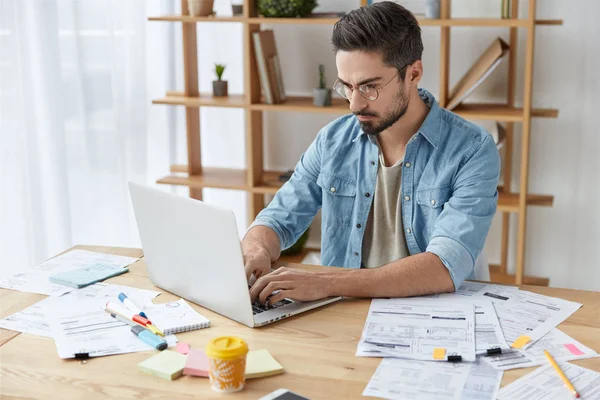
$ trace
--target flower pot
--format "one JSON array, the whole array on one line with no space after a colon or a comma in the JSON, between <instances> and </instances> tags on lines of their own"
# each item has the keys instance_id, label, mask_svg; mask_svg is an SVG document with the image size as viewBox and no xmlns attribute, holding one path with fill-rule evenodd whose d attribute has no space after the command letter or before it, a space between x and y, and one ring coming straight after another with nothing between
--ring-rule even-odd
<instances>
[{"instance_id":1,"label":"flower pot","mask_svg":"<svg viewBox=\"0 0 600 400\"><path fill-rule=\"evenodd\" d=\"M227 81L219 80L215 80L217 81L213 81L213 96L218 97L224 97L228 96L228 83Z\"/></svg>"},{"instance_id":2,"label":"flower pot","mask_svg":"<svg viewBox=\"0 0 600 400\"><path fill-rule=\"evenodd\" d=\"M213 10L214 0L188 0L188 7L190 16L208 16L212 14Z\"/></svg>"},{"instance_id":3,"label":"flower pot","mask_svg":"<svg viewBox=\"0 0 600 400\"><path fill-rule=\"evenodd\" d=\"M231 5L232 9L232 14L235 16L239 16L243 15L243 6L242 4L236 5L238 4L233 4Z\"/></svg>"},{"instance_id":4,"label":"flower pot","mask_svg":"<svg viewBox=\"0 0 600 400\"><path fill-rule=\"evenodd\" d=\"M313 104L318 107L331 106L332 99L331 96L331 89L326 89L314 88L313 91Z\"/></svg>"},{"instance_id":5,"label":"flower pot","mask_svg":"<svg viewBox=\"0 0 600 400\"><path fill-rule=\"evenodd\" d=\"M439 19L440 17L440 0L426 0L425 18L429 19Z\"/></svg>"}]
</instances>

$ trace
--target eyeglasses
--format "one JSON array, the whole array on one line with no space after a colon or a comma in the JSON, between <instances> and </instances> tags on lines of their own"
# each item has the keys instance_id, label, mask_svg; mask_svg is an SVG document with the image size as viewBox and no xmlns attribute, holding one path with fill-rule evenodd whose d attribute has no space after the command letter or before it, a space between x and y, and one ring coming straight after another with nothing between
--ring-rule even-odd
<instances>
[{"instance_id":1,"label":"eyeglasses","mask_svg":"<svg viewBox=\"0 0 600 400\"><path fill-rule=\"evenodd\" d=\"M359 94L364 98L370 101L375 101L379 96L379 92L395 78L396 78L401 71L405 69L409 65L406 65L401 69L387 82L383 85L377 88L372 84L365 84L358 87ZM348 86L337 79L332 88L343 98L347 100L351 99L354 89L354 88Z\"/></svg>"}]
</instances>

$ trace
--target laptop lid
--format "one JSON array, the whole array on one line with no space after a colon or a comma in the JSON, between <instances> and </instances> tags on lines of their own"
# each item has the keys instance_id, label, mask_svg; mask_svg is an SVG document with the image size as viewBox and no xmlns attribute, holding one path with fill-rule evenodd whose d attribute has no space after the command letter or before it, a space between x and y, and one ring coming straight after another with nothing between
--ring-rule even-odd
<instances>
[{"instance_id":1,"label":"laptop lid","mask_svg":"<svg viewBox=\"0 0 600 400\"><path fill-rule=\"evenodd\" d=\"M156 286L250 327L254 325L253 317L240 242L235 217L232 211L214 206L188 197L180 196L130 182L129 187L136 220L150 279Z\"/></svg>"}]
</instances>

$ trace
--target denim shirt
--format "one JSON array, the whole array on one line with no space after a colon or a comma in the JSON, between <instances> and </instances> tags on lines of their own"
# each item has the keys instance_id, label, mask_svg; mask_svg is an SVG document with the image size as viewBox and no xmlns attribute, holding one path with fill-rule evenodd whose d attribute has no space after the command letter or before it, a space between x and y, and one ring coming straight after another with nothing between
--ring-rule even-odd
<instances>
[{"instance_id":1,"label":"denim shirt","mask_svg":"<svg viewBox=\"0 0 600 400\"><path fill-rule=\"evenodd\" d=\"M465 279L472 279L475 261L482 250L497 207L498 194L497 187L500 171L500 158L493 137L480 127L440 107L428 91L419 88L419 95L431 109L420 128L408 142L404 156L401 187L402 217L407 246L411 255L427 251L436 254L447 268L457 289ZM322 265L357 269L361 267L362 240L376 185L379 149L373 139L363 132L356 117L350 114L334 120L323 128L300 159L289 181L284 184L267 207L261 211L248 230L257 225L267 226L278 234L282 250L291 247L308 227L318 211L322 207L322 232L321 255Z\"/></svg>"}]
</instances>

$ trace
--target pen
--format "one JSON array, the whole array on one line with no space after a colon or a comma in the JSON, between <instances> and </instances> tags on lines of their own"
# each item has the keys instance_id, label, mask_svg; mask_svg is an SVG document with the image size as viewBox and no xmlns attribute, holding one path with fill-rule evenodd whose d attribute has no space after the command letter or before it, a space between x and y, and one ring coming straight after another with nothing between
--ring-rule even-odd
<instances>
[{"instance_id":1,"label":"pen","mask_svg":"<svg viewBox=\"0 0 600 400\"><path fill-rule=\"evenodd\" d=\"M547 350L543 350L546 357L552 366L556 371L567 387L571 392L575 398L579 398L580 396L570 381L566 376L562 370L551 355Z\"/></svg>"},{"instance_id":2,"label":"pen","mask_svg":"<svg viewBox=\"0 0 600 400\"><path fill-rule=\"evenodd\" d=\"M125 294L121 292L118 296L119 300L125 305L125 307L134 313L139 315L147 319L148 318L146 314Z\"/></svg>"},{"instance_id":3,"label":"pen","mask_svg":"<svg viewBox=\"0 0 600 400\"><path fill-rule=\"evenodd\" d=\"M118 315L127 320L138 324L148 329L152 332L160 336L164 336L164 333L160 330L147 319L126 309L115 303L107 302L105 306L106 311L112 314Z\"/></svg>"},{"instance_id":4,"label":"pen","mask_svg":"<svg viewBox=\"0 0 600 400\"><path fill-rule=\"evenodd\" d=\"M138 338L154 348L161 351L167 348L168 346L167 342L154 334L147 329L137 325L131 327L131 332L135 334Z\"/></svg>"}]
</instances>

